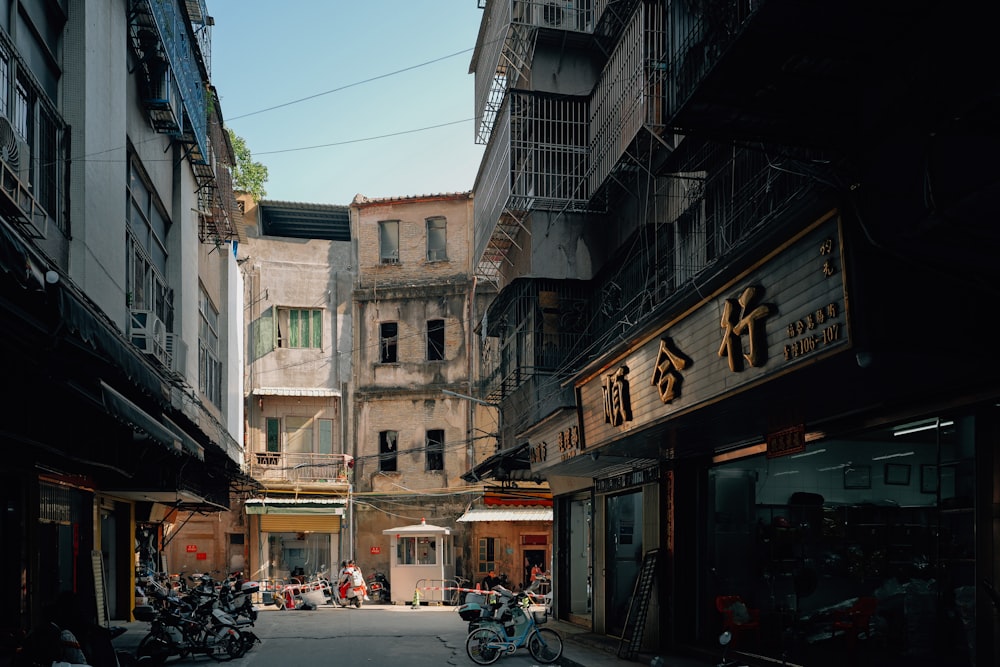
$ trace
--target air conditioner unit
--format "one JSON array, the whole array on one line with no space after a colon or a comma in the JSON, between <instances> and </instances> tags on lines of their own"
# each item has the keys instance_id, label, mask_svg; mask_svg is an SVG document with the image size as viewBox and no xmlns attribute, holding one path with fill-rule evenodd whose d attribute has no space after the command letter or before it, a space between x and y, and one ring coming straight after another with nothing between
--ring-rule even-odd
<instances>
[{"instance_id":1,"label":"air conditioner unit","mask_svg":"<svg viewBox=\"0 0 1000 667\"><path fill-rule=\"evenodd\" d=\"M0 159L12 173L16 175L23 185L30 186L31 162L28 144L20 136L6 117L0 116Z\"/></svg>"},{"instance_id":2,"label":"air conditioner unit","mask_svg":"<svg viewBox=\"0 0 1000 667\"><path fill-rule=\"evenodd\" d=\"M583 22L583 12L580 8L576 7L574 2L570 0L548 0L535 5L536 15L534 24L541 27L555 29L579 31Z\"/></svg>"},{"instance_id":3,"label":"air conditioner unit","mask_svg":"<svg viewBox=\"0 0 1000 667\"><path fill-rule=\"evenodd\" d=\"M132 343L143 352L155 358L166 365L166 331L164 323L159 319L153 311L145 310L131 310L130 317L129 337Z\"/></svg>"},{"instance_id":4,"label":"air conditioner unit","mask_svg":"<svg viewBox=\"0 0 1000 667\"><path fill-rule=\"evenodd\" d=\"M183 373L185 368L186 359L187 345L178 333L167 333L165 339L165 354L166 358L165 363L172 371L179 373Z\"/></svg>"}]
</instances>

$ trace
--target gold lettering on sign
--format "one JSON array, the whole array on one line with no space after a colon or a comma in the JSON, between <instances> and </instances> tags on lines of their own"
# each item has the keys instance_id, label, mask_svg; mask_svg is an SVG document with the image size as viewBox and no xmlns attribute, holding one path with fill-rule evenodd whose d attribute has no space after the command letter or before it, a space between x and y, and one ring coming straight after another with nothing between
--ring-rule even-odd
<instances>
[{"instance_id":1,"label":"gold lettering on sign","mask_svg":"<svg viewBox=\"0 0 1000 667\"><path fill-rule=\"evenodd\" d=\"M840 314L840 308L836 302L832 302L797 320L786 325L786 333L791 342L784 346L783 353L786 361L790 361L815 351L824 345L832 344L841 340L843 335L842 325L836 321Z\"/></svg>"},{"instance_id":2,"label":"gold lettering on sign","mask_svg":"<svg viewBox=\"0 0 1000 667\"><path fill-rule=\"evenodd\" d=\"M684 370L687 365L687 361L671 348L673 342L668 338L660 340L652 377L651 384L657 387L660 398L663 403L669 403L679 396L679 385L682 379L679 371Z\"/></svg>"},{"instance_id":3,"label":"gold lettering on sign","mask_svg":"<svg viewBox=\"0 0 1000 667\"><path fill-rule=\"evenodd\" d=\"M717 356L727 358L730 370L734 372L743 371L745 361L752 367L762 366L766 360L766 342L764 338L763 320L773 314L775 307L771 304L755 305L764 290L759 286L747 286L737 299L725 299L721 324L723 331L723 338ZM744 353L742 338L745 333L747 340L747 348Z\"/></svg>"},{"instance_id":4,"label":"gold lettering on sign","mask_svg":"<svg viewBox=\"0 0 1000 667\"><path fill-rule=\"evenodd\" d=\"M535 445L534 445L529 448L529 460L531 464L536 464L545 462L547 459L547 443L543 441Z\"/></svg>"},{"instance_id":5,"label":"gold lettering on sign","mask_svg":"<svg viewBox=\"0 0 1000 667\"><path fill-rule=\"evenodd\" d=\"M834 241L830 238L826 238L820 245L820 255L824 257L824 261L822 264L822 272L825 277L831 277L836 274L836 266L835 266L832 258L828 257L832 255L834 251Z\"/></svg>"},{"instance_id":6,"label":"gold lettering on sign","mask_svg":"<svg viewBox=\"0 0 1000 667\"><path fill-rule=\"evenodd\" d=\"M566 460L576 455L580 446L579 427L575 425L558 432L558 447L560 454L561 460Z\"/></svg>"},{"instance_id":7,"label":"gold lettering on sign","mask_svg":"<svg viewBox=\"0 0 1000 667\"><path fill-rule=\"evenodd\" d=\"M605 422L615 426L619 426L632 419L631 403L627 375L629 371L628 367L623 365L615 372L606 376L605 384L603 385Z\"/></svg>"}]
</instances>

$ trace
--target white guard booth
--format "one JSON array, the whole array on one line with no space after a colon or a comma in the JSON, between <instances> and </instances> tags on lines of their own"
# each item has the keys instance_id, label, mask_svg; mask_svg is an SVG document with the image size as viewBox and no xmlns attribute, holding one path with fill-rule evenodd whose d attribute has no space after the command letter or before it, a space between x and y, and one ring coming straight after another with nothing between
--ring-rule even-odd
<instances>
[{"instance_id":1,"label":"white guard booth","mask_svg":"<svg viewBox=\"0 0 1000 667\"><path fill-rule=\"evenodd\" d=\"M382 534L391 536L390 571L390 586L393 603L414 603L415 593L419 593L419 603L448 601L450 592L443 589L455 586L455 573L453 539L450 528L426 524L425 519L419 524L387 529Z\"/></svg>"}]
</instances>

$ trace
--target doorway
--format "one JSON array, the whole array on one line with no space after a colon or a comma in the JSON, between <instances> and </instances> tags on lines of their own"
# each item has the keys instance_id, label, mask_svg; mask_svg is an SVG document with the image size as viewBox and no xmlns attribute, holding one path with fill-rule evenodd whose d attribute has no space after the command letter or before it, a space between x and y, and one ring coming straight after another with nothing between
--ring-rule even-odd
<instances>
[{"instance_id":1,"label":"doorway","mask_svg":"<svg viewBox=\"0 0 1000 667\"><path fill-rule=\"evenodd\" d=\"M548 572L546 560L547 553L545 549L524 549L523 569L521 576L521 588L525 589L531 584L531 570L536 564L541 568L543 572Z\"/></svg>"},{"instance_id":2,"label":"doorway","mask_svg":"<svg viewBox=\"0 0 1000 667\"><path fill-rule=\"evenodd\" d=\"M641 568L644 554L642 530L642 490L606 497L605 506L607 531L605 538L606 543L605 574L607 634L622 637L635 582Z\"/></svg>"}]
</instances>

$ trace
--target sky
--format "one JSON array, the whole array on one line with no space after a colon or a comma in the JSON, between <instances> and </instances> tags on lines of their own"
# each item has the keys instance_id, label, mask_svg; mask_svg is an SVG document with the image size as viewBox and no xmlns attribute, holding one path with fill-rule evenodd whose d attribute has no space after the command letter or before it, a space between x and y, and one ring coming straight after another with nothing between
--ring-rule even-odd
<instances>
[{"instance_id":1,"label":"sky","mask_svg":"<svg viewBox=\"0 0 1000 667\"><path fill-rule=\"evenodd\" d=\"M211 81L218 91L225 125L244 139L255 160L268 168L265 200L348 205L358 193L370 198L408 196L472 190L484 147L474 142L474 76L468 72L482 14L476 0L291 0L206 0L208 12L215 22L212 31Z\"/></svg>"}]
</instances>

